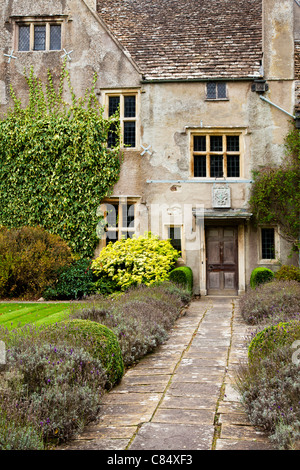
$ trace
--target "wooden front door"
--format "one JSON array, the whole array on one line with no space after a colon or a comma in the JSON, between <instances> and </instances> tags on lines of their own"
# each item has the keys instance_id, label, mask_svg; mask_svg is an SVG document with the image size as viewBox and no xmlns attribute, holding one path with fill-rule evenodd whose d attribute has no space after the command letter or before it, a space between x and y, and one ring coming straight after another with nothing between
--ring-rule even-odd
<instances>
[{"instance_id":1,"label":"wooden front door","mask_svg":"<svg viewBox=\"0 0 300 470\"><path fill-rule=\"evenodd\" d=\"M207 283L207 291L208 295L236 295L238 288L238 254L237 231L237 227L230 227L224 226L214 227L206 226L205 230L206 234L206 261Z\"/></svg>"}]
</instances>

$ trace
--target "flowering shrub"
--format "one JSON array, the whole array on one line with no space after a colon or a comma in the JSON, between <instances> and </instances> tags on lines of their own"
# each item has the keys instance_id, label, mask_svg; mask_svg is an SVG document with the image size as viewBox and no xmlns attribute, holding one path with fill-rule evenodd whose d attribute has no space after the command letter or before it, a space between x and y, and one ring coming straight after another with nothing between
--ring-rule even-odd
<instances>
[{"instance_id":1,"label":"flowering shrub","mask_svg":"<svg viewBox=\"0 0 300 470\"><path fill-rule=\"evenodd\" d=\"M81 306L74 304L72 311L71 316L84 319L89 319L105 325L115 333L119 341L125 366L131 365L146 354L152 351L160 344L166 341L168 337L168 331L181 313L181 309L192 296L186 291L182 290L185 294L184 296L178 287L174 287L169 283L164 283L160 285L152 285L148 287L142 285L130 289L123 294L117 297L108 299L101 297L92 298Z\"/></svg>"},{"instance_id":2,"label":"flowering shrub","mask_svg":"<svg viewBox=\"0 0 300 470\"><path fill-rule=\"evenodd\" d=\"M167 339L169 330L190 298L190 293L170 283L160 285L140 286L110 297L95 296L83 302L74 303L72 313L73 320L49 326L37 327L32 324L9 331L0 326L0 338L7 346L7 370L0 375L0 450L11 449L23 450L48 448L73 437L75 433L80 432L86 424L96 419L101 409L101 399L105 389L111 387L122 376L124 369L123 361L127 366L132 364Z\"/></svg>"},{"instance_id":3,"label":"flowering shrub","mask_svg":"<svg viewBox=\"0 0 300 470\"><path fill-rule=\"evenodd\" d=\"M240 308L242 316L246 322L251 325L275 323L299 319L300 305L300 284L295 281L272 281L272 282L261 285L254 290L249 290L240 300Z\"/></svg>"},{"instance_id":4,"label":"flowering shrub","mask_svg":"<svg viewBox=\"0 0 300 470\"><path fill-rule=\"evenodd\" d=\"M300 449L300 382L299 365L293 361L293 348L291 347L295 340L300 339L299 305L300 301L300 284L296 281L280 281L276 280L258 287L248 292L241 298L240 303L242 315L248 324L257 325L257 331L252 332L252 340L249 347L249 363L240 366L235 384L252 424L262 427L269 435L270 439L277 449Z\"/></svg>"},{"instance_id":5,"label":"flowering shrub","mask_svg":"<svg viewBox=\"0 0 300 470\"><path fill-rule=\"evenodd\" d=\"M300 407L299 403L300 389L300 382L299 365L293 363L291 359L292 351L289 345L282 348L278 348L271 354L262 359L262 361L252 363L247 366L241 366L236 381L236 387L240 394L247 413L252 424L260 427L267 432L275 447L279 449L300 449Z\"/></svg>"},{"instance_id":6,"label":"flowering shrub","mask_svg":"<svg viewBox=\"0 0 300 470\"><path fill-rule=\"evenodd\" d=\"M15 423L16 428L27 426L36 430L32 437L40 436L44 445L48 445L54 439L58 442L68 439L85 424L95 419L100 409L100 400L107 382L107 376L100 360L93 357L85 348L66 344L63 340L64 336L57 334L55 343L46 340L34 326L17 329L12 334L1 328L0 335L7 346L7 371L2 374L0 385L0 393L1 413L8 416L11 423ZM6 433L5 442L1 441L3 448L16 445L11 441L11 435ZM27 444L19 442L19 446Z\"/></svg>"},{"instance_id":7,"label":"flowering shrub","mask_svg":"<svg viewBox=\"0 0 300 470\"><path fill-rule=\"evenodd\" d=\"M59 325L51 325L42 330L41 335L51 341L56 341L57 336L64 339L64 344L69 344L73 346L81 347L88 351L93 357L101 362L102 366L106 373L108 381L105 387L110 388L122 378L124 371L124 367L119 344L116 336L108 327L90 320L85 320L78 319L74 320L61 322Z\"/></svg>"},{"instance_id":8,"label":"flowering shrub","mask_svg":"<svg viewBox=\"0 0 300 470\"><path fill-rule=\"evenodd\" d=\"M15 422L8 417L1 409L0 412L0 450L43 450L44 448L43 442L41 437L41 433L36 430L34 426L25 423Z\"/></svg>"},{"instance_id":9,"label":"flowering shrub","mask_svg":"<svg viewBox=\"0 0 300 470\"><path fill-rule=\"evenodd\" d=\"M172 247L170 241L166 240L161 240L151 234L143 237L123 239L114 243L109 243L101 252L98 258L92 264L92 268L96 276L100 277L104 274L113 280L118 288L124 291L131 286L142 284L149 285L167 280L170 272L179 256L179 252Z\"/></svg>"}]
</instances>

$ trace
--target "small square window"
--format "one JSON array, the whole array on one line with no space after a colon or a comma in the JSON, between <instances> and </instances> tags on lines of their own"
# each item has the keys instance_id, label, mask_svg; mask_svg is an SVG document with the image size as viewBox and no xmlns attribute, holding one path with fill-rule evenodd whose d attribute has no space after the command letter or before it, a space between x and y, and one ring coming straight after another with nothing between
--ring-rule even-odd
<instances>
[{"instance_id":1,"label":"small square window","mask_svg":"<svg viewBox=\"0 0 300 470\"><path fill-rule=\"evenodd\" d=\"M207 99L216 99L217 97L217 90L216 83L214 82L209 82L207 85Z\"/></svg>"},{"instance_id":2,"label":"small square window","mask_svg":"<svg viewBox=\"0 0 300 470\"><path fill-rule=\"evenodd\" d=\"M226 82L208 82L206 88L206 98L211 100L226 99L227 97L227 87Z\"/></svg>"}]
</instances>

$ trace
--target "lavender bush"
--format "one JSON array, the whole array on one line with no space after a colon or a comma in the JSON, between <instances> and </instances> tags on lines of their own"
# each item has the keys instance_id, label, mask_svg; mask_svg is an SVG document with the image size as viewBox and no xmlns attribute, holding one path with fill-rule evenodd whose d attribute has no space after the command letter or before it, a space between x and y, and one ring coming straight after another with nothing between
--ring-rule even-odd
<instances>
[{"instance_id":1,"label":"lavender bush","mask_svg":"<svg viewBox=\"0 0 300 470\"><path fill-rule=\"evenodd\" d=\"M255 290L250 290L240 299L240 304L241 314L248 325L266 324L284 322L292 320L300 320L300 283L296 281L276 281L278 280L258 286Z\"/></svg>"},{"instance_id":2,"label":"lavender bush","mask_svg":"<svg viewBox=\"0 0 300 470\"><path fill-rule=\"evenodd\" d=\"M92 329L80 336L66 334L66 325L62 323L50 328L30 325L10 331L0 327L0 339L6 344L7 360L7 371L0 373L0 449L26 450L48 448L68 439L83 429L84 425L96 418L101 408L101 398L108 383L112 384L112 371L104 367L105 362L102 356L94 353L106 348L101 343L101 338L91 334ZM111 329L117 337L125 365L131 365L167 339L169 330L181 313L182 307L189 302L191 295L186 291L170 283L150 287L140 286L123 293L109 297L95 296L86 301L75 304L72 313L73 319L86 319L100 323Z\"/></svg>"},{"instance_id":3,"label":"lavender bush","mask_svg":"<svg viewBox=\"0 0 300 470\"><path fill-rule=\"evenodd\" d=\"M248 363L240 366L236 379L235 384L252 424L259 426L267 432L271 441L277 449L300 449L300 366L292 360L293 350L291 346L292 342L298 338L299 327L300 285L298 281L280 281L276 280L260 286L254 290L247 292L240 300L241 313L246 323L257 327L249 336L250 354Z\"/></svg>"},{"instance_id":4,"label":"lavender bush","mask_svg":"<svg viewBox=\"0 0 300 470\"><path fill-rule=\"evenodd\" d=\"M71 314L72 318L79 318L92 320L107 326L116 334L120 344L124 365L128 367L137 361L146 354L151 352L160 344L166 341L168 337L168 332L180 314L182 307L191 299L191 294L169 283L162 284L147 287L142 285L128 290L127 292L114 298L92 297L88 301L83 304L78 304L74 306Z\"/></svg>"},{"instance_id":5,"label":"lavender bush","mask_svg":"<svg viewBox=\"0 0 300 470\"><path fill-rule=\"evenodd\" d=\"M12 426L18 429L26 424L42 437L44 444L48 445L55 439L56 443L68 439L84 425L96 418L100 408L101 399L107 379L102 363L83 348L75 347L61 343L58 337L56 345L47 343L44 338L39 336L36 330L31 339L21 329L13 333L10 339L9 333L2 330L0 336L6 340L7 350L7 372L3 373L0 383L0 393L1 413L8 416ZM4 442L0 441L0 449L11 446L10 434L6 432L6 438ZM28 330L33 331L32 325Z\"/></svg>"},{"instance_id":6,"label":"lavender bush","mask_svg":"<svg viewBox=\"0 0 300 470\"><path fill-rule=\"evenodd\" d=\"M261 360L247 365L241 366L236 381L236 387L240 394L244 405L252 424L260 427L266 431L276 448L283 450L300 449L300 366L292 362L292 351L290 347L286 347L278 348L275 352Z\"/></svg>"}]
</instances>

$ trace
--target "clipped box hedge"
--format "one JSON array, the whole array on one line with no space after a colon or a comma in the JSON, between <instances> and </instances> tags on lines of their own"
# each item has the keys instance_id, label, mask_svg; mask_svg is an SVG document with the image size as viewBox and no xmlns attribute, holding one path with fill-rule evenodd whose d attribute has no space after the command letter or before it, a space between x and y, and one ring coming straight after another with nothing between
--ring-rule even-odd
<instances>
[{"instance_id":1,"label":"clipped box hedge","mask_svg":"<svg viewBox=\"0 0 300 470\"><path fill-rule=\"evenodd\" d=\"M250 285L252 289L255 289L258 285L263 284L263 283L272 281L274 279L274 275L273 271L268 268L262 267L256 267L252 272L250 278Z\"/></svg>"},{"instance_id":2,"label":"clipped box hedge","mask_svg":"<svg viewBox=\"0 0 300 470\"><path fill-rule=\"evenodd\" d=\"M269 326L264 329L255 335L250 344L248 350L248 358L250 362L261 359L267 356L273 352L277 348L288 345L292 345L295 340L300 340L300 321L294 320L296 321L285 322L281 322L275 325Z\"/></svg>"},{"instance_id":3,"label":"clipped box hedge","mask_svg":"<svg viewBox=\"0 0 300 470\"><path fill-rule=\"evenodd\" d=\"M84 348L96 359L100 360L108 378L107 388L111 388L115 384L119 382L124 374L124 365L120 345L115 333L107 327L97 322L85 319L75 319L61 322L57 325L51 325L46 329L47 339L55 340L56 333L60 337L63 335L66 342L72 346L80 346Z\"/></svg>"},{"instance_id":4,"label":"clipped box hedge","mask_svg":"<svg viewBox=\"0 0 300 470\"><path fill-rule=\"evenodd\" d=\"M182 286L187 289L191 294L193 290L193 274L192 269L186 266L182 266L174 269L170 272L169 279L171 281Z\"/></svg>"}]
</instances>

